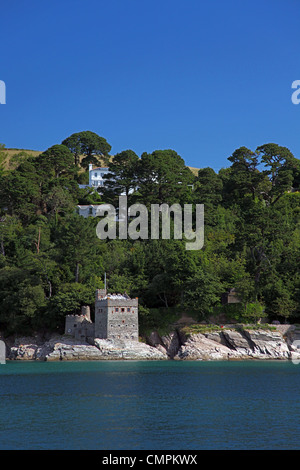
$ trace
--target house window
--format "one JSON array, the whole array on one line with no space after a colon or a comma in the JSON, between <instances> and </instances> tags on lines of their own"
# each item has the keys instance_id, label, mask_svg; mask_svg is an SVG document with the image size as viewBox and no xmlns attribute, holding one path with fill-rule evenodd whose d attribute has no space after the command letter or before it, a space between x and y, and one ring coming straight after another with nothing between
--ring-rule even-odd
<instances>
[{"instance_id":1,"label":"house window","mask_svg":"<svg viewBox=\"0 0 300 470\"><path fill-rule=\"evenodd\" d=\"M130 312L130 307L128 307L127 310L127 312Z\"/></svg>"},{"instance_id":2,"label":"house window","mask_svg":"<svg viewBox=\"0 0 300 470\"><path fill-rule=\"evenodd\" d=\"M97 172L96 173L95 171L94 176L97 177Z\"/></svg>"}]
</instances>

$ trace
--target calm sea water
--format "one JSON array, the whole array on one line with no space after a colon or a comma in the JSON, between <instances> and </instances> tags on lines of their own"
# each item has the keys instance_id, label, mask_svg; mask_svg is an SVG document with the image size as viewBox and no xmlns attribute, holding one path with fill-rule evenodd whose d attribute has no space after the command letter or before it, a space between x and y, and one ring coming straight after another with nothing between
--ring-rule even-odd
<instances>
[{"instance_id":1,"label":"calm sea water","mask_svg":"<svg viewBox=\"0 0 300 470\"><path fill-rule=\"evenodd\" d=\"M157 362L103 362L11 362L0 366L0 449L38 449L153 450L300 449L300 366L289 362L179 362L175 361Z\"/></svg>"}]
</instances>

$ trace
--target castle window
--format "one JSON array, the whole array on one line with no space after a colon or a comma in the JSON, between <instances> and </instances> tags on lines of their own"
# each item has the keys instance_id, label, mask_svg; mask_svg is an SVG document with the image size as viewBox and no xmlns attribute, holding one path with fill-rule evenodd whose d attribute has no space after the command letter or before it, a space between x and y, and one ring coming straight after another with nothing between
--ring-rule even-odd
<instances>
[{"instance_id":1,"label":"castle window","mask_svg":"<svg viewBox=\"0 0 300 470\"><path fill-rule=\"evenodd\" d=\"M118 312L119 310L119 308L115 308L115 312Z\"/></svg>"},{"instance_id":2,"label":"castle window","mask_svg":"<svg viewBox=\"0 0 300 470\"><path fill-rule=\"evenodd\" d=\"M130 307L128 307L127 310L127 312L130 312Z\"/></svg>"},{"instance_id":3,"label":"castle window","mask_svg":"<svg viewBox=\"0 0 300 470\"><path fill-rule=\"evenodd\" d=\"M122 323L125 323L125 320L122 320Z\"/></svg>"},{"instance_id":4,"label":"castle window","mask_svg":"<svg viewBox=\"0 0 300 470\"><path fill-rule=\"evenodd\" d=\"M121 312L124 312L125 310L125 308L121 308Z\"/></svg>"}]
</instances>

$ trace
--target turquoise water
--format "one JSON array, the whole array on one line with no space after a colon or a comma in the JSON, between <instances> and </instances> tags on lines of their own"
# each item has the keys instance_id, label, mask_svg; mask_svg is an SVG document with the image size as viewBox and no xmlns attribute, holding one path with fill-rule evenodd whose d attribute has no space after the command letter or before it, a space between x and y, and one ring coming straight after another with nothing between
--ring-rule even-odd
<instances>
[{"instance_id":1,"label":"turquoise water","mask_svg":"<svg viewBox=\"0 0 300 470\"><path fill-rule=\"evenodd\" d=\"M179 362L171 361L137 362L11 362L0 366L0 449L38 449L153 450L300 449L300 366L289 362Z\"/></svg>"}]
</instances>

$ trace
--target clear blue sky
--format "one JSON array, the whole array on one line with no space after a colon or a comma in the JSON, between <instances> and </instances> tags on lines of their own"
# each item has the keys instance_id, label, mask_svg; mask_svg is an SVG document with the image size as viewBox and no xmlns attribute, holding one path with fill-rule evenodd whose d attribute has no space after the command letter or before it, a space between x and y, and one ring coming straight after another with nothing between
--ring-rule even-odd
<instances>
[{"instance_id":1,"label":"clear blue sky","mask_svg":"<svg viewBox=\"0 0 300 470\"><path fill-rule=\"evenodd\" d=\"M230 166L227 159L237 147L245 146L253 150L264 143L274 142L287 147L300 159L300 105L292 105L292 81L300 79L300 27L300 0L105 0L3 0L0 5L1 19L1 43L0 80L5 81L7 90L7 105L0 105L0 141L8 147L44 150L75 132L90 130L106 138L111 145L113 154L131 148L138 154L168 148L176 150L189 166L218 168Z\"/></svg>"}]
</instances>

